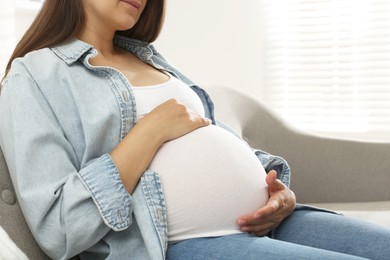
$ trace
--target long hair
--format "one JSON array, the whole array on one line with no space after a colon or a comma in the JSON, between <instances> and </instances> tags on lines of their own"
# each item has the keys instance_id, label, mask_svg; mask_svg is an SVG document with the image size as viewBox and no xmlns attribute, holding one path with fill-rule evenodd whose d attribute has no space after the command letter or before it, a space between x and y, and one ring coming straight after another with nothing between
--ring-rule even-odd
<instances>
[{"instance_id":1,"label":"long hair","mask_svg":"<svg viewBox=\"0 0 390 260\"><path fill-rule=\"evenodd\" d=\"M6 66L5 74L2 80L6 77L10 69L12 63L14 59L25 56L29 52L43 48L56 46L66 42L74 38L78 35L85 24L85 20L84 9L81 0L45 0L41 9L32 24L18 43ZM117 34L147 42L153 42L158 36L161 30L164 19L165 11L165 0L148 0L143 12L138 21L131 29L124 31L118 31Z\"/></svg>"}]
</instances>

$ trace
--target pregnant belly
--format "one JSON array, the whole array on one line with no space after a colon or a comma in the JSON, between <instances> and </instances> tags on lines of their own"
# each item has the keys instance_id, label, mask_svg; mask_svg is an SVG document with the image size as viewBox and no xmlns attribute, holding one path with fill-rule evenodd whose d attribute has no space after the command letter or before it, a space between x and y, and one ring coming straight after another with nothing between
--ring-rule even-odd
<instances>
[{"instance_id":1,"label":"pregnant belly","mask_svg":"<svg viewBox=\"0 0 390 260\"><path fill-rule=\"evenodd\" d=\"M149 169L160 174L167 206L168 230L168 238L170 242L198 237L217 236L238 233L240 232L236 223L238 216L253 212L264 205L268 199L268 190L265 181L265 171L258 159L247 144L229 132L217 126L211 125L196 130L184 136L166 143L159 149L151 163Z\"/></svg>"}]
</instances>

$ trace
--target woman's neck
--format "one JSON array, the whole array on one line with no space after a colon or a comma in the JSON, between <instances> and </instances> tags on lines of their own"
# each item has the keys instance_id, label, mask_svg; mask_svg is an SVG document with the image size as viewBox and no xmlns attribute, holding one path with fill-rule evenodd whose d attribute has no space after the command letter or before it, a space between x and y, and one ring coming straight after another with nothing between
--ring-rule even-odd
<instances>
[{"instance_id":1,"label":"woman's neck","mask_svg":"<svg viewBox=\"0 0 390 260\"><path fill-rule=\"evenodd\" d=\"M115 31L111 32L103 32L102 30L98 30L95 28L91 28L85 27L81 32L77 38L85 42L94 46L101 55L106 56L113 55L115 52L114 43L113 45L113 40L115 33Z\"/></svg>"}]
</instances>

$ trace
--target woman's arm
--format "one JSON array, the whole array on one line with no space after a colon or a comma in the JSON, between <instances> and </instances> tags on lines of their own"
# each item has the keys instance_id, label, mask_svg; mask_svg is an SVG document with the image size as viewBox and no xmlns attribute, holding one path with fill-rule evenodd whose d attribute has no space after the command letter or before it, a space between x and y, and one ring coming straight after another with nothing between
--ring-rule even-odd
<instances>
[{"instance_id":1,"label":"woman's arm","mask_svg":"<svg viewBox=\"0 0 390 260\"><path fill-rule=\"evenodd\" d=\"M22 74L10 74L2 90L0 104L0 140L3 151L22 210L28 224L39 245L49 256L56 259L69 258L90 247L102 238L111 228L120 230L129 226L131 221L130 217L123 213L123 218L117 222L116 212L131 212L131 197L122 186L116 168L109 155L105 154L91 162L84 169L79 169L79 161L44 96L32 78L26 72ZM108 204L100 200L107 195L112 202ZM102 206L96 207L94 200ZM89 190L88 187L97 187Z\"/></svg>"},{"instance_id":2,"label":"woman's arm","mask_svg":"<svg viewBox=\"0 0 390 260\"><path fill-rule=\"evenodd\" d=\"M110 154L104 154L88 163L86 167L80 169L77 156L58 122L57 116L52 110L45 97L31 77L26 73L9 75L3 89L0 105L0 123L2 127L0 134L0 141L23 212L36 239L44 251L54 259L67 258L80 253L95 244L112 229L118 231L128 228L132 221L132 199L130 194L156 151L163 142L176 138L196 128L209 124L209 120L189 113L184 107L173 100L168 101L153 111L137 124Z\"/></svg>"}]
</instances>

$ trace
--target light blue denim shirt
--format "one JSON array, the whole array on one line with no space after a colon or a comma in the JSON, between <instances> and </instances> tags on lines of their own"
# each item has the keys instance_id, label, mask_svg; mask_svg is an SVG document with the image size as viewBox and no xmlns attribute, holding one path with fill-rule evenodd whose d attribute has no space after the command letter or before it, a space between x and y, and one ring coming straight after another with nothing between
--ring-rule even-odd
<instances>
[{"instance_id":1,"label":"light blue denim shirt","mask_svg":"<svg viewBox=\"0 0 390 260\"><path fill-rule=\"evenodd\" d=\"M136 117L136 107L131 85L121 72L111 67L95 67L87 61L98 53L93 46L78 40L73 40L65 45L33 51L24 57L15 60L3 86L0 101L0 143L4 153L21 207L32 232L42 249L53 259L66 259L78 254L83 259L164 259L167 246L167 219L164 197L159 174L145 171L133 193L129 194L124 187L115 164L110 156L110 152L134 126ZM116 36L115 44L132 52L142 60L158 69L165 70L181 80L197 93L204 105L207 116L216 124L213 111L213 103L206 92L194 84L167 62L151 44ZM285 184L289 185L290 175L289 167L283 159L259 150L253 150L267 170L276 169L279 177Z\"/></svg>"}]
</instances>

